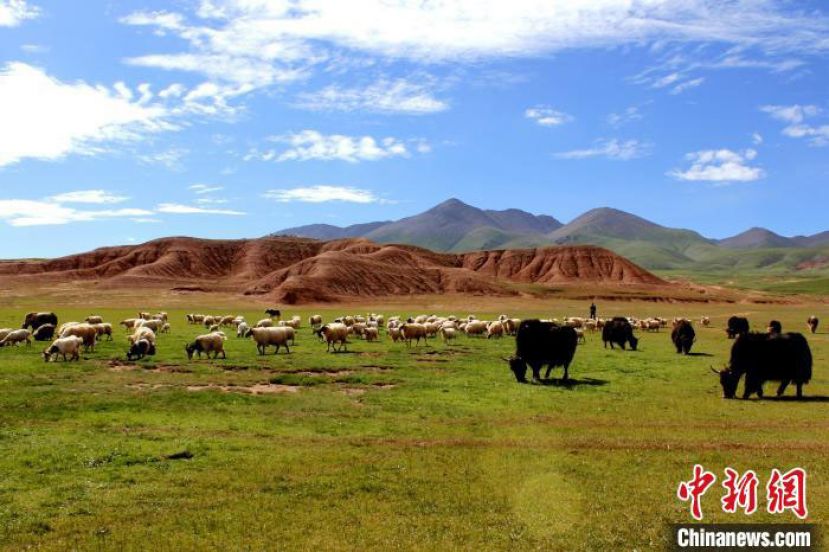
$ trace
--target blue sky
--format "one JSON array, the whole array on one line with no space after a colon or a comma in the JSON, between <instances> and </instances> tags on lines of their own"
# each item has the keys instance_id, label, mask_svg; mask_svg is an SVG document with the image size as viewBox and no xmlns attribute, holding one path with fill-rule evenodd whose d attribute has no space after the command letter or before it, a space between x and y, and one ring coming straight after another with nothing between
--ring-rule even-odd
<instances>
[{"instance_id":1,"label":"blue sky","mask_svg":"<svg viewBox=\"0 0 829 552\"><path fill-rule=\"evenodd\" d=\"M786 235L813 233L828 229L829 117L828 91L829 11L821 2L630 0L552 2L537 0L432 2L364 0L261 0L95 1L0 0L0 258L52 256L173 235L222 238L255 237L286 227L316 222L341 225L408 216L453 196L485 209L516 207L568 221L590 208L611 205L666 225L693 228L710 237L725 237L759 224Z\"/></svg>"}]
</instances>

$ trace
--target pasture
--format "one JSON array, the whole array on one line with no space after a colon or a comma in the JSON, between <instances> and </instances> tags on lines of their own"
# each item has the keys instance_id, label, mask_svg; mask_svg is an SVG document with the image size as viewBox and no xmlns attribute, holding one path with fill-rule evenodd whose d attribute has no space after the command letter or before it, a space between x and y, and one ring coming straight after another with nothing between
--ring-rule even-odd
<instances>
[{"instance_id":1,"label":"pasture","mask_svg":"<svg viewBox=\"0 0 829 552\"><path fill-rule=\"evenodd\" d=\"M710 329L698 324L693 357L676 355L667 332L641 333L639 352L603 349L599 334L588 334L571 367L572 384L519 385L502 359L512 353L515 339L460 338L448 347L438 340L411 349L382 337L378 344L352 339L347 353L329 354L307 327L308 314L321 313L326 321L345 313L476 315L492 319L502 312L522 318L585 315L588 302L491 300L484 298L416 298L407 302L335 305L316 308L283 308L283 315L299 314L304 321L290 354L257 356L254 342L228 335L226 360L186 360L184 344L205 329L185 324L185 312L243 314L249 322L262 318L263 305L230 297L113 297L103 302L81 292L72 299L7 297L0 308L0 327L18 327L27 310L54 310L63 322L98 313L114 325L140 310L167 310L172 333L159 336L157 356L127 364L124 329L77 362L44 363L40 352L46 344L0 350L0 544L4 549L199 550L326 549L605 550L664 549L668 523L689 521L688 506L675 498L676 488L698 462L721 477L724 466L757 471L763 486L771 469L807 468L809 519L823 523L829 513L829 339L826 306L600 302L599 315L712 317ZM785 330L805 332L806 316L815 313L823 320L818 335L807 335L814 357L814 379L805 388L806 401L794 401L791 386L785 400L725 400L710 366L722 367L731 346L722 329L728 315L742 312L758 330L771 318L781 319ZM707 522L745 521L744 516L721 513L719 482L702 500ZM759 510L749 521L797 521L792 514L773 516Z\"/></svg>"}]
</instances>

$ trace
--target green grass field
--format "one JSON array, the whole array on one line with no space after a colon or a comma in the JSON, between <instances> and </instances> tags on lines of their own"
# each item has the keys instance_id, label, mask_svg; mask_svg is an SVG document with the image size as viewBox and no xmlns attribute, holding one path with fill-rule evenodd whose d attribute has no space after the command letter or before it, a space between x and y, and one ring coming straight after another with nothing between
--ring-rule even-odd
<instances>
[{"instance_id":1,"label":"green grass field","mask_svg":"<svg viewBox=\"0 0 829 552\"><path fill-rule=\"evenodd\" d=\"M690 521L688 506L675 499L676 487L699 462L722 478L723 467L756 470L764 486L771 468L807 468L810 520L824 523L829 513L829 362L829 333L808 336L815 360L814 378L804 391L811 400L724 400L710 365L723 366L730 346L721 329L728 315L743 310L757 327L775 316L787 330L803 331L810 308L791 306L722 306L622 302L600 306L602 314L713 316L713 328L698 328L697 356L676 356L665 331L642 335L638 353L604 350L597 335L588 335L571 368L574 385L517 385L501 358L512 353L514 341L461 338L451 347L437 341L411 350L400 344L352 341L346 354L328 354L305 325L290 355L258 357L253 342L228 337L227 360L187 362L183 347L201 328L184 324L184 312L244 314L250 322L262 318L259 305L169 308L173 333L160 336L157 357L125 366L126 338L123 329L77 363L45 363L39 353L45 344L0 350L0 542L4 549L83 550L308 550L393 549L416 550L605 550L664 549L668 523ZM482 297L447 304L439 298L431 304L345 306L312 310L328 319L343 313L415 314L425 312L493 317L502 312ZM130 309L50 305L64 322L99 313L112 323L135 314L140 304ZM504 311L520 317L582 314L583 304L530 302ZM17 327L35 299L7 299L0 310L0 327ZM746 517L721 513L719 483L702 500L707 521L742 522ZM793 514L773 516L760 511L750 521L795 522ZM286 310L306 320L311 309ZM268 393L251 394L254 385L267 386ZM185 450L190 459L167 459Z\"/></svg>"}]
</instances>

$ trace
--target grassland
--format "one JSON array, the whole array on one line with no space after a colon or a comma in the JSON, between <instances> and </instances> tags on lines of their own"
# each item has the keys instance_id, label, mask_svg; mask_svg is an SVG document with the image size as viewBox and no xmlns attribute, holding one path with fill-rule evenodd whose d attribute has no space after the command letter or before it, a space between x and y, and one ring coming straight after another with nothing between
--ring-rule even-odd
<instances>
[{"instance_id":1,"label":"grassland","mask_svg":"<svg viewBox=\"0 0 829 552\"><path fill-rule=\"evenodd\" d=\"M581 550L664 549L668 523L689 521L687 507L675 498L676 486L698 462L721 475L724 466L756 470L764 482L772 468L805 467L808 471L810 520L824 523L829 513L829 403L829 333L809 337L815 359L815 379L805 388L810 401L725 401L709 366L722 366L730 346L721 329L727 316L740 310L758 324L776 316L790 329L801 330L813 307L768 305L699 305L626 302L599 304L601 314L713 316L712 328L698 328L697 356L677 357L665 332L642 335L640 352L607 351L593 334L579 350L571 372L574 385L518 385L500 359L512 352L513 340L460 339L457 343L408 349L401 344L352 342L346 354L331 354L304 329L290 355L258 357L251 341L228 339L228 360L188 362L182 348L200 329L184 324L185 311L243 314L251 321L261 317L262 306L230 297L109 297L78 293L61 305L55 298L7 297L0 302L0 327L18 326L25 310L49 307L64 321L96 313L115 323L142 308L169 310L174 331L160 337L157 357L126 366L124 331L76 363L44 363L37 347L0 350L0 545L3 549L80 550L346 550L350 549ZM472 299L416 298L405 302L288 310L305 318L314 311L328 318L347 312L497 314L502 311L521 317L583 314L584 303ZM704 497L706 521L743 521L719 511L719 487ZM794 521L793 515L772 516L760 511L750 521ZM266 385L267 393L251 394L254 385ZM168 459L186 450L193 458Z\"/></svg>"}]
</instances>

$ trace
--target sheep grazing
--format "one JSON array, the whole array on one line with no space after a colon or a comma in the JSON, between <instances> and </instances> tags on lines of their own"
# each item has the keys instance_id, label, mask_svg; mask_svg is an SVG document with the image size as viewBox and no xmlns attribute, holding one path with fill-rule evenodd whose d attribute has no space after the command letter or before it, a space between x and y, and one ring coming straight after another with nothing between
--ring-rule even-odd
<instances>
[{"instance_id":1,"label":"sheep grazing","mask_svg":"<svg viewBox=\"0 0 829 552\"><path fill-rule=\"evenodd\" d=\"M131 345L127 353L126 357L128 361L139 360L148 355L155 355L156 351L155 344L145 339L140 339Z\"/></svg>"},{"instance_id":2,"label":"sheep grazing","mask_svg":"<svg viewBox=\"0 0 829 552\"><path fill-rule=\"evenodd\" d=\"M493 338L494 337L499 338L503 336L504 332L504 328L503 323L499 321L496 321L489 324L486 331L487 339Z\"/></svg>"},{"instance_id":3,"label":"sheep grazing","mask_svg":"<svg viewBox=\"0 0 829 552\"><path fill-rule=\"evenodd\" d=\"M215 317L210 315L203 317L202 323L205 327L209 328L217 324L220 319L219 317Z\"/></svg>"},{"instance_id":4,"label":"sheep grazing","mask_svg":"<svg viewBox=\"0 0 829 552\"><path fill-rule=\"evenodd\" d=\"M263 319L257 322L254 327L273 327L274 325L273 321L269 318L265 319Z\"/></svg>"},{"instance_id":5,"label":"sheep grazing","mask_svg":"<svg viewBox=\"0 0 829 552\"><path fill-rule=\"evenodd\" d=\"M348 327L350 333L362 337L366 329L365 323L355 322L354 324Z\"/></svg>"},{"instance_id":6,"label":"sheep grazing","mask_svg":"<svg viewBox=\"0 0 829 552\"><path fill-rule=\"evenodd\" d=\"M316 328L317 326L321 326L323 322L323 319L321 315L317 314L315 315L311 315L309 318L309 324L312 328Z\"/></svg>"},{"instance_id":7,"label":"sheep grazing","mask_svg":"<svg viewBox=\"0 0 829 552\"><path fill-rule=\"evenodd\" d=\"M706 316L702 316L704 317L701 317L700 322L702 326L707 327L709 326L711 322L710 317Z\"/></svg>"},{"instance_id":8,"label":"sheep grazing","mask_svg":"<svg viewBox=\"0 0 829 552\"><path fill-rule=\"evenodd\" d=\"M134 328L138 319L125 319L125 320L120 321L119 326L123 326L126 330L132 329Z\"/></svg>"},{"instance_id":9,"label":"sheep grazing","mask_svg":"<svg viewBox=\"0 0 829 552\"><path fill-rule=\"evenodd\" d=\"M220 331L220 325L216 324L215 324L211 326L210 326L208 330L209 333L215 333L219 331Z\"/></svg>"},{"instance_id":10,"label":"sheep grazing","mask_svg":"<svg viewBox=\"0 0 829 552\"><path fill-rule=\"evenodd\" d=\"M419 323L406 323L400 327L402 337L406 343L407 347L411 347L412 343L412 339L416 341L415 345L419 345L420 340L423 339L424 343L428 346L426 325Z\"/></svg>"},{"instance_id":11,"label":"sheep grazing","mask_svg":"<svg viewBox=\"0 0 829 552\"><path fill-rule=\"evenodd\" d=\"M204 352L209 360L210 353L213 352L213 359L216 359L221 352L223 359L226 359L226 354L224 350L224 345L225 337L219 332L197 336L194 341L186 345L185 349L188 359L192 360L194 353L198 353L199 359Z\"/></svg>"},{"instance_id":12,"label":"sheep grazing","mask_svg":"<svg viewBox=\"0 0 829 552\"><path fill-rule=\"evenodd\" d=\"M80 348L84 341L81 337L75 336L69 336L54 340L50 346L43 351L44 361L48 362L57 358L57 355L62 355L64 361L67 361L67 355L71 356L68 360L79 360L80 356Z\"/></svg>"},{"instance_id":13,"label":"sheep grazing","mask_svg":"<svg viewBox=\"0 0 829 552\"><path fill-rule=\"evenodd\" d=\"M276 327L271 327L251 328L250 334L256 344L259 355L265 355L268 347L274 346L275 350L274 354L278 354L280 347L285 347L286 352L290 353L288 343L293 337L293 328L278 326Z\"/></svg>"},{"instance_id":14,"label":"sheep grazing","mask_svg":"<svg viewBox=\"0 0 829 552\"><path fill-rule=\"evenodd\" d=\"M171 329L171 327L170 323L166 322L161 326L160 333L169 333Z\"/></svg>"},{"instance_id":15,"label":"sheep grazing","mask_svg":"<svg viewBox=\"0 0 829 552\"><path fill-rule=\"evenodd\" d=\"M0 329L0 340L4 339L7 335L13 331L15 331L11 328L2 328L4 329Z\"/></svg>"},{"instance_id":16,"label":"sheep grazing","mask_svg":"<svg viewBox=\"0 0 829 552\"><path fill-rule=\"evenodd\" d=\"M108 336L108 340L112 342L112 325L109 323L97 323L91 325L96 329L97 335L99 338L104 335Z\"/></svg>"},{"instance_id":17,"label":"sheep grazing","mask_svg":"<svg viewBox=\"0 0 829 552\"><path fill-rule=\"evenodd\" d=\"M379 338L379 332L378 328L374 327L370 327L365 329L363 336L366 341L377 341Z\"/></svg>"},{"instance_id":18,"label":"sheep grazing","mask_svg":"<svg viewBox=\"0 0 829 552\"><path fill-rule=\"evenodd\" d=\"M71 327L76 326L81 324L78 322L70 321L72 322L66 322L64 323L58 328L57 333L59 336L64 333L65 330Z\"/></svg>"},{"instance_id":19,"label":"sheep grazing","mask_svg":"<svg viewBox=\"0 0 829 552\"><path fill-rule=\"evenodd\" d=\"M205 315L192 313L186 315L186 319L189 324L194 324L194 325L203 323Z\"/></svg>"},{"instance_id":20,"label":"sheep grazing","mask_svg":"<svg viewBox=\"0 0 829 552\"><path fill-rule=\"evenodd\" d=\"M87 324L93 325L103 323L103 317L96 315L93 315L89 316L84 319Z\"/></svg>"},{"instance_id":21,"label":"sheep grazing","mask_svg":"<svg viewBox=\"0 0 829 552\"><path fill-rule=\"evenodd\" d=\"M237 326L237 330L236 334L237 338L245 337L248 335L250 328L248 324L244 322L242 322Z\"/></svg>"},{"instance_id":22,"label":"sheep grazing","mask_svg":"<svg viewBox=\"0 0 829 552\"><path fill-rule=\"evenodd\" d=\"M82 338L85 351L94 351L98 335L97 330L95 327L88 324L78 324L64 329L59 335L62 338L70 336L76 336Z\"/></svg>"},{"instance_id":23,"label":"sheep grazing","mask_svg":"<svg viewBox=\"0 0 829 552\"><path fill-rule=\"evenodd\" d=\"M474 320L467 323L464 330L467 336L478 335L483 335L487 333L487 326L486 322Z\"/></svg>"},{"instance_id":24,"label":"sheep grazing","mask_svg":"<svg viewBox=\"0 0 829 552\"><path fill-rule=\"evenodd\" d=\"M445 326L440 329L440 334L445 344L449 342L449 341L454 340L457 336L457 330L452 327L445 327Z\"/></svg>"},{"instance_id":25,"label":"sheep grazing","mask_svg":"<svg viewBox=\"0 0 829 552\"><path fill-rule=\"evenodd\" d=\"M159 320L163 322L167 322L168 320L168 313L163 311L152 315L152 319Z\"/></svg>"},{"instance_id":26,"label":"sheep grazing","mask_svg":"<svg viewBox=\"0 0 829 552\"><path fill-rule=\"evenodd\" d=\"M13 345L17 346L21 343L25 342L27 346L31 346L31 332L27 329L16 329L18 330L10 331L0 342L0 347L4 347Z\"/></svg>"},{"instance_id":27,"label":"sheep grazing","mask_svg":"<svg viewBox=\"0 0 829 552\"><path fill-rule=\"evenodd\" d=\"M344 324L334 323L324 324L319 330L318 329L315 333L326 341L327 345L327 350L329 353L333 347L335 353L344 350L347 350L348 327ZM339 342L339 348L336 347Z\"/></svg>"},{"instance_id":28,"label":"sheep grazing","mask_svg":"<svg viewBox=\"0 0 829 552\"><path fill-rule=\"evenodd\" d=\"M266 311L263 312L269 316L269 317L274 318L281 318L281 311L278 309L272 308L264 310Z\"/></svg>"},{"instance_id":29,"label":"sheep grazing","mask_svg":"<svg viewBox=\"0 0 829 552\"><path fill-rule=\"evenodd\" d=\"M235 320L236 320L236 317L232 315L225 315L227 316L223 316L215 323L219 325L219 326L223 326L228 327L233 325Z\"/></svg>"},{"instance_id":30,"label":"sheep grazing","mask_svg":"<svg viewBox=\"0 0 829 552\"><path fill-rule=\"evenodd\" d=\"M391 340L395 343L403 338L399 327L390 327L388 329L388 335ZM390 323L391 324L391 320Z\"/></svg>"},{"instance_id":31,"label":"sheep grazing","mask_svg":"<svg viewBox=\"0 0 829 552\"><path fill-rule=\"evenodd\" d=\"M148 320L151 318L151 314L148 312L140 312L139 311L138 316L139 319Z\"/></svg>"},{"instance_id":32,"label":"sheep grazing","mask_svg":"<svg viewBox=\"0 0 829 552\"><path fill-rule=\"evenodd\" d=\"M56 329L55 325L49 324L44 324L36 329L33 334L33 338L37 341L48 341L53 339Z\"/></svg>"},{"instance_id":33,"label":"sheep grazing","mask_svg":"<svg viewBox=\"0 0 829 552\"><path fill-rule=\"evenodd\" d=\"M132 335L128 337L128 341L133 344L140 340L144 339L154 344L156 343L156 336L154 332L149 328L143 327L138 327Z\"/></svg>"}]
</instances>

